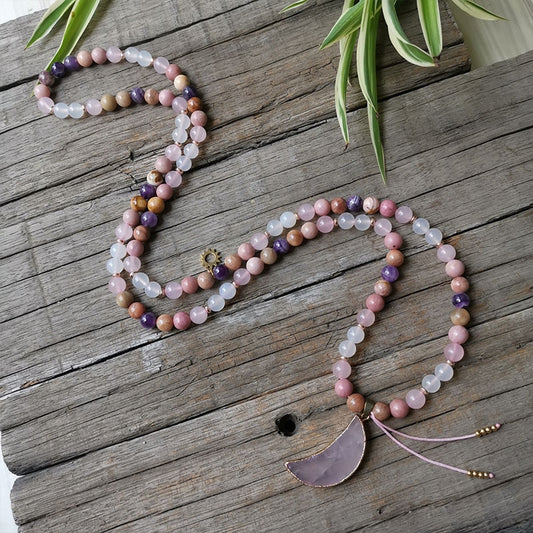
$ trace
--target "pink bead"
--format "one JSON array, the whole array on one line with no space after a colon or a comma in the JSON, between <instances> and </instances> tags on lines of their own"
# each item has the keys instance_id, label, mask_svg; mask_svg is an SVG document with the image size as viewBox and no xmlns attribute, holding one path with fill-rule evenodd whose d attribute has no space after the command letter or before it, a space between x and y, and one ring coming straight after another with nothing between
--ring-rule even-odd
<instances>
[{"instance_id":1,"label":"pink bead","mask_svg":"<svg viewBox=\"0 0 533 533\"><path fill-rule=\"evenodd\" d=\"M403 239L401 235L399 233L395 232L391 232L384 237L384 243L386 248L390 250L395 250L401 248L401 247L403 243Z\"/></svg>"},{"instance_id":2,"label":"pink bead","mask_svg":"<svg viewBox=\"0 0 533 533\"><path fill-rule=\"evenodd\" d=\"M314 238L318 235L318 230L316 224L312 222L307 222L302 225L300 232L301 231L304 237L305 238L309 240Z\"/></svg>"},{"instance_id":3,"label":"pink bead","mask_svg":"<svg viewBox=\"0 0 533 533\"><path fill-rule=\"evenodd\" d=\"M44 114L50 114L54 105L54 101L51 98L47 97L42 97L38 99L37 106L39 111Z\"/></svg>"},{"instance_id":4,"label":"pink bead","mask_svg":"<svg viewBox=\"0 0 533 533\"><path fill-rule=\"evenodd\" d=\"M182 311L180 311L173 315L173 323L175 328L179 330L185 330L190 326L191 322L190 316L186 313Z\"/></svg>"},{"instance_id":5,"label":"pink bead","mask_svg":"<svg viewBox=\"0 0 533 533\"><path fill-rule=\"evenodd\" d=\"M332 368L333 375L338 378L348 378L352 372L352 368L350 363L344 359L342 359L336 362L335 362Z\"/></svg>"},{"instance_id":6,"label":"pink bead","mask_svg":"<svg viewBox=\"0 0 533 533\"><path fill-rule=\"evenodd\" d=\"M131 239L127 244L126 247L127 253L131 256L137 257L141 257L144 252L144 243L135 239Z\"/></svg>"},{"instance_id":7,"label":"pink bead","mask_svg":"<svg viewBox=\"0 0 533 533\"><path fill-rule=\"evenodd\" d=\"M93 59L90 52L86 50L80 50L76 56L76 58L78 62L82 67L86 68L91 66L93 62Z\"/></svg>"},{"instance_id":8,"label":"pink bead","mask_svg":"<svg viewBox=\"0 0 533 533\"><path fill-rule=\"evenodd\" d=\"M49 87L45 85L39 84L34 87L34 94L36 98L50 97L51 92Z\"/></svg>"},{"instance_id":9,"label":"pink bead","mask_svg":"<svg viewBox=\"0 0 533 533\"><path fill-rule=\"evenodd\" d=\"M175 114L179 114L187 111L187 102L184 97L178 96L173 99L172 104L172 108Z\"/></svg>"},{"instance_id":10,"label":"pink bead","mask_svg":"<svg viewBox=\"0 0 533 533\"><path fill-rule=\"evenodd\" d=\"M96 64L104 64L107 60L106 52L103 48L99 47L92 49L91 56L93 60Z\"/></svg>"},{"instance_id":11,"label":"pink bead","mask_svg":"<svg viewBox=\"0 0 533 533\"><path fill-rule=\"evenodd\" d=\"M199 126L203 127L206 125L208 117L207 117L206 113L200 110L196 110L191 114L190 119L193 126Z\"/></svg>"},{"instance_id":12,"label":"pink bead","mask_svg":"<svg viewBox=\"0 0 533 533\"><path fill-rule=\"evenodd\" d=\"M413 211L407 206L401 206L399 207L398 207L395 213L395 217L398 222L403 224L408 223L412 220L413 215Z\"/></svg>"},{"instance_id":13,"label":"pink bead","mask_svg":"<svg viewBox=\"0 0 533 533\"><path fill-rule=\"evenodd\" d=\"M239 256L242 259L246 261L248 260L255 255L255 250L251 243L242 243L238 248L237 252Z\"/></svg>"},{"instance_id":14,"label":"pink bead","mask_svg":"<svg viewBox=\"0 0 533 533\"><path fill-rule=\"evenodd\" d=\"M91 99L86 102L85 106L87 113L93 116L96 116L101 114L102 112L102 108L101 103L97 100L95 99Z\"/></svg>"},{"instance_id":15,"label":"pink bead","mask_svg":"<svg viewBox=\"0 0 533 533\"><path fill-rule=\"evenodd\" d=\"M204 307L196 306L198 307L193 307L190 312L190 318L193 323L197 324L201 324L205 322L207 318L207 312L205 308Z\"/></svg>"},{"instance_id":16,"label":"pink bead","mask_svg":"<svg viewBox=\"0 0 533 533\"><path fill-rule=\"evenodd\" d=\"M156 160L154 165L156 169L157 170L163 174L165 174L171 171L172 169L172 163L167 157L161 156L156 159Z\"/></svg>"},{"instance_id":17,"label":"pink bead","mask_svg":"<svg viewBox=\"0 0 533 533\"><path fill-rule=\"evenodd\" d=\"M173 145L168 145L165 150L165 157L169 159L171 161L176 161L182 154L181 148L176 144L171 144Z\"/></svg>"},{"instance_id":18,"label":"pink bead","mask_svg":"<svg viewBox=\"0 0 533 533\"><path fill-rule=\"evenodd\" d=\"M166 74L166 69L170 66L169 63L167 59L162 57L157 57L153 62L153 67L156 72L160 74Z\"/></svg>"},{"instance_id":19,"label":"pink bead","mask_svg":"<svg viewBox=\"0 0 533 533\"><path fill-rule=\"evenodd\" d=\"M334 228L335 224L334 225L334 221L330 216L324 215L326 216L320 216L317 221L316 223L316 227L320 233L327 233L331 232Z\"/></svg>"},{"instance_id":20,"label":"pink bead","mask_svg":"<svg viewBox=\"0 0 533 533\"><path fill-rule=\"evenodd\" d=\"M135 226L139 224L140 218L140 213L132 209L127 209L123 214L123 221L131 226Z\"/></svg>"},{"instance_id":21,"label":"pink bead","mask_svg":"<svg viewBox=\"0 0 533 533\"><path fill-rule=\"evenodd\" d=\"M116 234L117 239L124 241L125 241L131 238L133 233L133 229L129 224L125 223L120 223L117 227L115 231L115 236Z\"/></svg>"},{"instance_id":22,"label":"pink bead","mask_svg":"<svg viewBox=\"0 0 533 533\"><path fill-rule=\"evenodd\" d=\"M300 219L304 221L309 221L313 219L315 215L315 211L313 205L309 204L310 203L305 203L298 207L297 213Z\"/></svg>"},{"instance_id":23,"label":"pink bead","mask_svg":"<svg viewBox=\"0 0 533 533\"><path fill-rule=\"evenodd\" d=\"M320 199L315 202L314 206L314 210L317 216L324 216L329 214L331 209L330 203L328 200L324 199Z\"/></svg>"},{"instance_id":24,"label":"pink bead","mask_svg":"<svg viewBox=\"0 0 533 533\"><path fill-rule=\"evenodd\" d=\"M250 242L256 251L257 250L262 250L268 246L268 236L264 233L257 233L251 236Z\"/></svg>"},{"instance_id":25,"label":"pink bead","mask_svg":"<svg viewBox=\"0 0 533 533\"><path fill-rule=\"evenodd\" d=\"M195 126L190 129L190 130L189 134L192 141L199 143L203 142L206 138L206 130L201 126Z\"/></svg>"},{"instance_id":26,"label":"pink bead","mask_svg":"<svg viewBox=\"0 0 533 533\"><path fill-rule=\"evenodd\" d=\"M375 321L375 316L373 312L369 309L363 309L357 313L356 319L359 324L365 327L368 327L372 325Z\"/></svg>"},{"instance_id":27,"label":"pink bead","mask_svg":"<svg viewBox=\"0 0 533 533\"><path fill-rule=\"evenodd\" d=\"M157 197L158 197L164 200L170 200L173 196L173 190L171 186L165 183L163 183L158 186L156 190Z\"/></svg>"},{"instance_id":28,"label":"pink bead","mask_svg":"<svg viewBox=\"0 0 533 533\"><path fill-rule=\"evenodd\" d=\"M468 330L463 326L458 325L454 325L449 329L448 336L451 342L454 343L463 344L468 339L469 335Z\"/></svg>"},{"instance_id":29,"label":"pink bead","mask_svg":"<svg viewBox=\"0 0 533 533\"><path fill-rule=\"evenodd\" d=\"M106 56L108 60L112 63L118 63L122 60L123 56L122 52L119 47L113 46L109 48L108 48L106 52Z\"/></svg>"},{"instance_id":30,"label":"pink bead","mask_svg":"<svg viewBox=\"0 0 533 533\"><path fill-rule=\"evenodd\" d=\"M467 279L461 276L460 276L453 278L451 282L451 288L454 293L461 293L466 292L469 288L469 283Z\"/></svg>"},{"instance_id":31,"label":"pink bead","mask_svg":"<svg viewBox=\"0 0 533 533\"><path fill-rule=\"evenodd\" d=\"M174 94L171 90L167 89L164 89L159 92L159 101L161 105L166 107L170 107L174 98Z\"/></svg>"},{"instance_id":32,"label":"pink bead","mask_svg":"<svg viewBox=\"0 0 533 533\"><path fill-rule=\"evenodd\" d=\"M251 275L249 271L243 268L239 268L234 272L233 277L234 281L240 286L247 285L251 279Z\"/></svg>"},{"instance_id":33,"label":"pink bead","mask_svg":"<svg viewBox=\"0 0 533 533\"><path fill-rule=\"evenodd\" d=\"M375 222L373 227L376 234L381 236L385 236L391 232L392 230L392 225L390 221L388 219L384 218L378 218Z\"/></svg>"},{"instance_id":34,"label":"pink bead","mask_svg":"<svg viewBox=\"0 0 533 533\"><path fill-rule=\"evenodd\" d=\"M386 199L381 202L379 209L380 214L385 217L389 218L393 216L395 214L397 207L395 203L391 200L390 199Z\"/></svg>"},{"instance_id":35,"label":"pink bead","mask_svg":"<svg viewBox=\"0 0 533 533\"><path fill-rule=\"evenodd\" d=\"M252 275L256 276L262 273L264 269L264 262L258 257L251 257L246 263L246 268L250 273Z\"/></svg>"},{"instance_id":36,"label":"pink bead","mask_svg":"<svg viewBox=\"0 0 533 533\"><path fill-rule=\"evenodd\" d=\"M183 293L183 291L182 287L180 283L176 281L174 281L166 284L164 290L166 298L167 297L172 300L174 300L180 298Z\"/></svg>"},{"instance_id":37,"label":"pink bead","mask_svg":"<svg viewBox=\"0 0 533 533\"><path fill-rule=\"evenodd\" d=\"M125 280L121 277L117 276L113 276L109 282L108 287L111 292L111 293L116 294L115 295L125 291L126 289L126 284Z\"/></svg>"},{"instance_id":38,"label":"pink bead","mask_svg":"<svg viewBox=\"0 0 533 533\"><path fill-rule=\"evenodd\" d=\"M182 175L180 172L176 171L169 171L165 176L165 182L170 186L174 188L176 188L180 186L182 182Z\"/></svg>"},{"instance_id":39,"label":"pink bead","mask_svg":"<svg viewBox=\"0 0 533 533\"><path fill-rule=\"evenodd\" d=\"M445 271L447 275L453 278L460 276L464 273L465 268L463 263L457 259L453 259L445 264Z\"/></svg>"},{"instance_id":40,"label":"pink bead","mask_svg":"<svg viewBox=\"0 0 533 533\"><path fill-rule=\"evenodd\" d=\"M408 415L409 411L409 407L405 400L401 399L395 399L390 402L389 407L391 414L394 418L404 418Z\"/></svg>"},{"instance_id":41,"label":"pink bead","mask_svg":"<svg viewBox=\"0 0 533 533\"><path fill-rule=\"evenodd\" d=\"M417 389L413 389L408 392L405 399L408 406L413 409L420 409L425 405L426 401L426 396L422 391Z\"/></svg>"},{"instance_id":42,"label":"pink bead","mask_svg":"<svg viewBox=\"0 0 533 533\"><path fill-rule=\"evenodd\" d=\"M335 385L335 393L340 397L347 398L353 391L353 384L349 380L345 379L338 379Z\"/></svg>"},{"instance_id":43,"label":"pink bead","mask_svg":"<svg viewBox=\"0 0 533 533\"><path fill-rule=\"evenodd\" d=\"M367 308L371 311L375 313L381 311L385 306L385 301L382 296L376 294L372 294L367 297L365 304Z\"/></svg>"},{"instance_id":44,"label":"pink bead","mask_svg":"<svg viewBox=\"0 0 533 533\"><path fill-rule=\"evenodd\" d=\"M460 344L454 343L450 343L445 346L444 351L444 355L446 359L452 362L458 362L463 358L464 354L464 347Z\"/></svg>"},{"instance_id":45,"label":"pink bead","mask_svg":"<svg viewBox=\"0 0 533 533\"><path fill-rule=\"evenodd\" d=\"M456 255L456 251L454 247L448 244L446 244L439 247L438 246L437 252L437 256L440 261L446 263L454 259Z\"/></svg>"},{"instance_id":46,"label":"pink bead","mask_svg":"<svg viewBox=\"0 0 533 533\"><path fill-rule=\"evenodd\" d=\"M127 257L123 260L124 270L130 273L138 272L140 270L141 266L141 262L139 258L135 256L132 255Z\"/></svg>"},{"instance_id":47,"label":"pink bead","mask_svg":"<svg viewBox=\"0 0 533 533\"><path fill-rule=\"evenodd\" d=\"M173 81L181 72L180 68L177 65L173 64L169 64L165 71L165 75L169 80Z\"/></svg>"},{"instance_id":48,"label":"pink bead","mask_svg":"<svg viewBox=\"0 0 533 533\"><path fill-rule=\"evenodd\" d=\"M181 280L181 285L184 292L188 294L192 294L196 292L198 289L198 283L196 278L191 276L187 276Z\"/></svg>"}]
</instances>

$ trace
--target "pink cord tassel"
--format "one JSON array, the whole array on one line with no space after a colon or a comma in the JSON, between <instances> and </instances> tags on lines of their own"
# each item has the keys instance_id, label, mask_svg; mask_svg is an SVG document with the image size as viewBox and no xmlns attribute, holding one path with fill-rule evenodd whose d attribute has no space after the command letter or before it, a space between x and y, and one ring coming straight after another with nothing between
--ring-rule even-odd
<instances>
[{"instance_id":1,"label":"pink cord tassel","mask_svg":"<svg viewBox=\"0 0 533 533\"><path fill-rule=\"evenodd\" d=\"M482 436L498 430L502 425L496 424L478 431L474 433L457 437L443 438L424 438L411 436L389 427L376 419L374 415L370 414L372 420L384 433L389 438L400 447L409 453L426 462L431 464L473 477L480 478L487 478L491 479L495 477L494 473L477 471L471 470L467 470L456 467L430 459L416 452L402 443L391 434L394 433L400 436L413 440L429 442L449 442L467 439L478 436Z\"/></svg>"}]
</instances>

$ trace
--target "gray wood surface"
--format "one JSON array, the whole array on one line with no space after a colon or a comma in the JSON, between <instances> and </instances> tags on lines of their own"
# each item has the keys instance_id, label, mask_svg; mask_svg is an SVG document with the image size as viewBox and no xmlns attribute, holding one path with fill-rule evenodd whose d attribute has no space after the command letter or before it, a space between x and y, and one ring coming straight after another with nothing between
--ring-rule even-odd
<instances>
[{"instance_id":1,"label":"gray wood surface","mask_svg":"<svg viewBox=\"0 0 533 533\"><path fill-rule=\"evenodd\" d=\"M533 527L531 436L531 308L532 95L533 53L469 74L465 45L443 6L444 49L438 69L428 70L406 65L382 38L379 45L379 82L389 181L385 186L380 180L368 137L362 97L355 84L348 99L352 143L345 151L333 111L333 81L338 49L318 50L317 45L338 16L339 2L316 2L300 12L280 17L277 2L112 2L102 9L83 46L137 45L178 62L200 89L210 118L209 138L195 167L166 213L143 263L151 276L164 282L200 270L198 254L209 246L228 254L283 211L320 197L374 195L407 204L442 230L467 266L473 304L467 354L452 379L420 411L390 424L420 436L458 435L497 421L505 423L497 435L454 444L416 443L412 446L435 459L463 467L496 471L495 481L478 481L426 465L395 446L373 426L368 428L369 450L360 469L348 482L327 490L301 486L286 473L282 462L322 449L348 424L350 413L333 393L330 369L337 348L383 266L383 245L375 235L338 231L300 247L240 292L228 309L188 332L165 334L144 331L115 305L107 289L106 258L120 214L169 139L173 120L167 109L141 107L76 122L39 115L30 96L33 79L54 51L51 41L22 53L23 45L39 17L33 15L2 26L0 43L7 59L0 74L0 110L2 203L5 223L0 230L1 313L0 425L5 462L19 476L11 497L20 532L299 531L527 531ZM395 291L357 354L355 389L376 398L389 400L413 388L441 359L451 310L449 285L435 254L420 238L403 230L407 260ZM68 102L139 85L164 88L164 81L151 70L124 64L92 68L62 81L57 94ZM420 42L414 1L403 6L406 32ZM279 434L275 420L289 412L299 420L293 437ZM188 298L187 308L206 299L204 294ZM157 311L173 308L159 301Z\"/></svg>"}]
</instances>

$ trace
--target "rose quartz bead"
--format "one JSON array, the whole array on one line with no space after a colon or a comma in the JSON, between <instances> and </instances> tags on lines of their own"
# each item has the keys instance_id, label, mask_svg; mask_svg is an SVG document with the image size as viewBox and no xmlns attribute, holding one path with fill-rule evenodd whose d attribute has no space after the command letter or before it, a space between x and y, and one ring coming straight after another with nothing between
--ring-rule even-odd
<instances>
[{"instance_id":1,"label":"rose quartz bead","mask_svg":"<svg viewBox=\"0 0 533 533\"><path fill-rule=\"evenodd\" d=\"M169 80L173 81L181 72L180 68L177 65L173 64L169 64L165 71L165 75Z\"/></svg>"},{"instance_id":2,"label":"rose quartz bead","mask_svg":"<svg viewBox=\"0 0 533 533\"><path fill-rule=\"evenodd\" d=\"M207 117L206 113L200 110L196 110L191 114L190 119L193 126L200 126L204 127L207 123L207 121L208 117Z\"/></svg>"},{"instance_id":3,"label":"rose quartz bead","mask_svg":"<svg viewBox=\"0 0 533 533\"><path fill-rule=\"evenodd\" d=\"M391 232L384 237L384 243L386 248L390 250L395 250L399 249L402 245L403 243L403 239L401 235L399 233L395 232Z\"/></svg>"},{"instance_id":4,"label":"rose quartz bead","mask_svg":"<svg viewBox=\"0 0 533 533\"><path fill-rule=\"evenodd\" d=\"M369 327L373 324L375 320L375 316L373 312L369 309L363 309L357 313L356 319L359 324L365 327Z\"/></svg>"},{"instance_id":5,"label":"rose quartz bead","mask_svg":"<svg viewBox=\"0 0 533 533\"><path fill-rule=\"evenodd\" d=\"M34 94L36 98L50 97L51 92L49 87L45 85L41 84L34 86Z\"/></svg>"},{"instance_id":6,"label":"rose quartz bead","mask_svg":"<svg viewBox=\"0 0 533 533\"><path fill-rule=\"evenodd\" d=\"M375 313L381 311L385 306L385 302L382 296L376 294L372 294L367 297L365 303L367 308Z\"/></svg>"},{"instance_id":7,"label":"rose quartz bead","mask_svg":"<svg viewBox=\"0 0 533 533\"><path fill-rule=\"evenodd\" d=\"M107 61L106 52L103 48L99 47L95 47L91 52L91 56L93 60L96 64L103 64Z\"/></svg>"},{"instance_id":8,"label":"rose quartz bead","mask_svg":"<svg viewBox=\"0 0 533 533\"><path fill-rule=\"evenodd\" d=\"M353 384L349 380L340 378L335 384L335 393L340 397L346 398L352 394L353 390Z\"/></svg>"},{"instance_id":9,"label":"rose quartz bead","mask_svg":"<svg viewBox=\"0 0 533 533\"><path fill-rule=\"evenodd\" d=\"M176 144L170 144L172 145L168 145L165 149L165 157L166 157L171 161L176 161L182 154L181 148Z\"/></svg>"},{"instance_id":10,"label":"rose quartz bead","mask_svg":"<svg viewBox=\"0 0 533 533\"><path fill-rule=\"evenodd\" d=\"M188 276L181 280L181 285L184 292L188 294L192 294L196 292L198 289L198 285L196 277Z\"/></svg>"},{"instance_id":11,"label":"rose quartz bead","mask_svg":"<svg viewBox=\"0 0 533 533\"><path fill-rule=\"evenodd\" d=\"M324 233L329 233L333 230L335 225L333 219L329 216L325 215L319 217L316 223L316 227L319 232Z\"/></svg>"},{"instance_id":12,"label":"rose quartz bead","mask_svg":"<svg viewBox=\"0 0 533 533\"><path fill-rule=\"evenodd\" d=\"M165 174L165 182L169 185L174 188L176 188L180 186L182 182L182 175L180 172L176 171L171 171Z\"/></svg>"},{"instance_id":13,"label":"rose quartz bead","mask_svg":"<svg viewBox=\"0 0 533 533\"><path fill-rule=\"evenodd\" d=\"M173 323L175 328L179 330L185 330L190 326L191 322L190 316L186 313L182 311L180 311L173 315Z\"/></svg>"},{"instance_id":14,"label":"rose quartz bead","mask_svg":"<svg viewBox=\"0 0 533 533\"><path fill-rule=\"evenodd\" d=\"M133 234L133 230L131 226L130 225L125 223L120 223L117 227L115 231L115 236L116 234L117 239L124 241L125 241L131 238Z\"/></svg>"},{"instance_id":15,"label":"rose quartz bead","mask_svg":"<svg viewBox=\"0 0 533 533\"><path fill-rule=\"evenodd\" d=\"M464 349L461 344L453 343L448 343L444 348L444 355L446 359L452 362L457 362L461 360L464 356Z\"/></svg>"},{"instance_id":16,"label":"rose quartz bead","mask_svg":"<svg viewBox=\"0 0 533 533\"><path fill-rule=\"evenodd\" d=\"M141 263L140 259L136 256L130 255L123 260L124 268L124 270L128 272L129 273L134 273L139 271L141 267Z\"/></svg>"},{"instance_id":17,"label":"rose quartz bead","mask_svg":"<svg viewBox=\"0 0 533 533\"><path fill-rule=\"evenodd\" d=\"M113 276L109 282L108 286L111 293L115 294L116 295L125 291L126 289L126 284L125 280L121 277L117 276Z\"/></svg>"},{"instance_id":18,"label":"rose quartz bead","mask_svg":"<svg viewBox=\"0 0 533 533\"><path fill-rule=\"evenodd\" d=\"M158 57L154 60L153 65L153 67L156 72L160 74L166 74L166 70L169 66L169 60L163 57Z\"/></svg>"},{"instance_id":19,"label":"rose quartz bead","mask_svg":"<svg viewBox=\"0 0 533 533\"><path fill-rule=\"evenodd\" d=\"M413 216L413 211L407 206L401 206L399 207L398 207L395 213L395 217L398 222L403 224L408 223L412 220Z\"/></svg>"},{"instance_id":20,"label":"rose quartz bead","mask_svg":"<svg viewBox=\"0 0 533 533\"><path fill-rule=\"evenodd\" d=\"M113 46L109 48L108 48L106 52L106 56L108 60L112 63L118 63L122 60L123 56L122 52L119 47Z\"/></svg>"},{"instance_id":21,"label":"rose quartz bead","mask_svg":"<svg viewBox=\"0 0 533 533\"><path fill-rule=\"evenodd\" d=\"M381 202L379 209L380 214L385 217L389 218L393 216L395 214L397 207L395 203L391 200L390 199L386 199Z\"/></svg>"},{"instance_id":22,"label":"rose quartz bead","mask_svg":"<svg viewBox=\"0 0 533 533\"><path fill-rule=\"evenodd\" d=\"M408 415L409 411L409 407L405 400L401 399L394 399L389 403L389 407L391 415L395 418L404 418Z\"/></svg>"},{"instance_id":23,"label":"rose quartz bead","mask_svg":"<svg viewBox=\"0 0 533 533\"><path fill-rule=\"evenodd\" d=\"M344 359L342 359L336 362L335 362L332 368L333 375L338 378L348 378L352 372L352 368L350 363Z\"/></svg>"},{"instance_id":24,"label":"rose quartz bead","mask_svg":"<svg viewBox=\"0 0 533 533\"><path fill-rule=\"evenodd\" d=\"M374 284L374 292L378 295L379 295L383 297L388 296L391 294L392 290L392 285L388 282L384 280L380 279Z\"/></svg>"},{"instance_id":25,"label":"rose quartz bead","mask_svg":"<svg viewBox=\"0 0 533 533\"><path fill-rule=\"evenodd\" d=\"M390 221L388 219L384 218L380 218L375 221L374 226L374 231L377 235L384 236L385 236L392 231L392 225Z\"/></svg>"},{"instance_id":26,"label":"rose quartz bead","mask_svg":"<svg viewBox=\"0 0 533 533\"><path fill-rule=\"evenodd\" d=\"M179 96L173 99L172 103L172 107L173 111L177 114L185 113L187 110L187 102L183 97Z\"/></svg>"},{"instance_id":27,"label":"rose quartz bead","mask_svg":"<svg viewBox=\"0 0 533 533\"><path fill-rule=\"evenodd\" d=\"M262 250L268 246L268 236L264 233L257 233L251 236L250 242L254 249L260 251L258 250Z\"/></svg>"},{"instance_id":28,"label":"rose quartz bead","mask_svg":"<svg viewBox=\"0 0 533 533\"><path fill-rule=\"evenodd\" d=\"M304 237L305 238L309 240L314 238L318 235L318 230L316 224L312 222L307 222L302 225L301 230L302 233Z\"/></svg>"},{"instance_id":29,"label":"rose quartz bead","mask_svg":"<svg viewBox=\"0 0 533 533\"><path fill-rule=\"evenodd\" d=\"M127 209L123 214L123 221L128 224L132 226L134 226L138 225L140 218L140 213L132 209Z\"/></svg>"},{"instance_id":30,"label":"rose quartz bead","mask_svg":"<svg viewBox=\"0 0 533 533\"><path fill-rule=\"evenodd\" d=\"M248 260L246 264L246 268L252 275L256 276L262 273L264 269L264 264L262 260L258 257L253 257Z\"/></svg>"},{"instance_id":31,"label":"rose quartz bead","mask_svg":"<svg viewBox=\"0 0 533 533\"><path fill-rule=\"evenodd\" d=\"M86 50L80 50L76 56L76 58L80 66L86 68L92 65L93 61L92 57L90 52Z\"/></svg>"},{"instance_id":32,"label":"rose quartz bead","mask_svg":"<svg viewBox=\"0 0 533 533\"><path fill-rule=\"evenodd\" d=\"M176 281L172 281L172 282L167 283L164 288L165 296L172 300L174 300L180 298L183 292L183 289L180 283Z\"/></svg>"},{"instance_id":33,"label":"rose quartz bead","mask_svg":"<svg viewBox=\"0 0 533 533\"><path fill-rule=\"evenodd\" d=\"M197 143L201 143L205 140L207 135L206 131L203 127L199 126L195 126L190 129L190 133L189 133L191 140Z\"/></svg>"},{"instance_id":34,"label":"rose quartz bead","mask_svg":"<svg viewBox=\"0 0 533 533\"><path fill-rule=\"evenodd\" d=\"M456 255L456 251L454 247L448 244L447 244L440 246L437 250L437 256L440 261L446 263L454 259Z\"/></svg>"},{"instance_id":35,"label":"rose quartz bead","mask_svg":"<svg viewBox=\"0 0 533 533\"><path fill-rule=\"evenodd\" d=\"M314 210L317 216L324 216L329 214L331 210L330 202L328 200L324 199L318 199L314 204Z\"/></svg>"},{"instance_id":36,"label":"rose quartz bead","mask_svg":"<svg viewBox=\"0 0 533 533\"><path fill-rule=\"evenodd\" d=\"M246 261L248 260L255 255L255 250L251 243L242 243L238 248L237 252L239 256L242 259Z\"/></svg>"},{"instance_id":37,"label":"rose quartz bead","mask_svg":"<svg viewBox=\"0 0 533 533\"><path fill-rule=\"evenodd\" d=\"M101 102L95 99L91 99L86 102L85 106L87 113L93 116L101 115L102 111L102 107Z\"/></svg>"},{"instance_id":38,"label":"rose quartz bead","mask_svg":"<svg viewBox=\"0 0 533 533\"><path fill-rule=\"evenodd\" d=\"M297 213L300 219L304 221L309 221L313 219L315 215L315 211L314 206L308 203L305 203L298 207Z\"/></svg>"},{"instance_id":39,"label":"rose quartz bead","mask_svg":"<svg viewBox=\"0 0 533 533\"><path fill-rule=\"evenodd\" d=\"M51 98L47 97L42 97L38 99L37 106L39 111L44 114L50 114L54 105L54 101Z\"/></svg>"},{"instance_id":40,"label":"rose quartz bead","mask_svg":"<svg viewBox=\"0 0 533 533\"><path fill-rule=\"evenodd\" d=\"M133 239L128 242L128 243L126 247L127 253L131 256L137 257L141 257L144 252L144 244L140 241Z\"/></svg>"},{"instance_id":41,"label":"rose quartz bead","mask_svg":"<svg viewBox=\"0 0 533 533\"><path fill-rule=\"evenodd\" d=\"M466 292L469 288L469 283L467 279L461 276L460 276L453 278L451 282L451 288L454 293L461 293Z\"/></svg>"},{"instance_id":42,"label":"rose quartz bead","mask_svg":"<svg viewBox=\"0 0 533 533\"><path fill-rule=\"evenodd\" d=\"M406 395L406 402L409 407L413 409L420 409L425 405L426 401L426 397L422 390L414 389L409 391Z\"/></svg>"},{"instance_id":43,"label":"rose quartz bead","mask_svg":"<svg viewBox=\"0 0 533 533\"><path fill-rule=\"evenodd\" d=\"M204 323L207 319L207 315L208 315L207 311L204 307L198 306L191 308L190 314L190 318L192 322L196 324L200 324Z\"/></svg>"},{"instance_id":44,"label":"rose quartz bead","mask_svg":"<svg viewBox=\"0 0 533 533\"><path fill-rule=\"evenodd\" d=\"M162 106L170 107L174 98L174 95L172 91L168 89L164 89L159 92L159 101Z\"/></svg>"},{"instance_id":45,"label":"rose quartz bead","mask_svg":"<svg viewBox=\"0 0 533 533\"><path fill-rule=\"evenodd\" d=\"M157 197L158 197L164 200L169 200L172 198L173 194L173 190L171 186L165 183L163 183L158 186L156 190Z\"/></svg>"},{"instance_id":46,"label":"rose quartz bead","mask_svg":"<svg viewBox=\"0 0 533 533\"><path fill-rule=\"evenodd\" d=\"M455 343L462 344L468 339L469 335L468 330L463 326L458 325L454 325L449 329L448 336L451 342Z\"/></svg>"},{"instance_id":47,"label":"rose quartz bead","mask_svg":"<svg viewBox=\"0 0 533 533\"><path fill-rule=\"evenodd\" d=\"M240 286L247 285L251 279L251 275L249 271L243 268L238 268L234 273L233 278L236 283Z\"/></svg>"},{"instance_id":48,"label":"rose quartz bead","mask_svg":"<svg viewBox=\"0 0 533 533\"><path fill-rule=\"evenodd\" d=\"M162 174L166 174L172 170L172 163L168 158L164 156L159 156L156 160L154 165L157 171L161 172Z\"/></svg>"},{"instance_id":49,"label":"rose quartz bead","mask_svg":"<svg viewBox=\"0 0 533 533\"><path fill-rule=\"evenodd\" d=\"M464 273L465 268L463 263L459 260L453 259L445 264L445 271L447 275L453 278L460 276Z\"/></svg>"}]
</instances>

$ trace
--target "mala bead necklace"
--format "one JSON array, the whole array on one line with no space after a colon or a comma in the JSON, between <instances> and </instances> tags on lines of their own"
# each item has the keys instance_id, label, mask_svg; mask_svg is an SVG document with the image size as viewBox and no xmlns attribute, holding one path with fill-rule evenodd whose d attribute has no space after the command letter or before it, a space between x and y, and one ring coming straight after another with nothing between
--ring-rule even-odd
<instances>
[{"instance_id":1,"label":"mala bead necklace","mask_svg":"<svg viewBox=\"0 0 533 533\"><path fill-rule=\"evenodd\" d=\"M328 234L335 229L364 231L371 228L385 240L386 263L363 307L356 315L356 324L348 329L345 339L338 346L339 359L332 366L335 393L346 400L347 407L355 416L343 433L325 450L306 458L285 463L287 470L300 481L313 487L327 487L341 483L353 474L361 462L366 446L364 421L371 420L394 442L409 453L429 463L476 478L495 478L493 473L459 468L429 459L409 448L394 436L428 442L446 442L487 435L498 430L502 425L494 424L467 435L445 438L423 438L410 436L383 424L389 417L405 418L411 410L422 409L429 395L438 392L442 384L452 379L455 365L464 357L463 344L468 340L469 306L469 282L464 276L465 265L456 258L456 248L443 242L442 232L423 218L416 217L408 206L397 206L392 200L354 195L347 198L319 199L313 203L304 203L294 211L287 211L267 223L265 231L256 233L223 260L221 254L213 248L205 249L200 258L205 271L161 284L141 271L141 257L152 230L158 225L160 216L199 153L199 146L205 139L207 118L196 90L178 66L161 57L153 58L149 52L130 47L123 51L116 47L80 52L52 65L50 71L41 72L34 90L40 111L63 119L69 117L75 119L128 107L133 103L171 107L176 116L172 137L173 141L156 160L138 194L133 196L115 231L117 241L111 246L106 268L112 276L108 286L119 304L146 329L156 328L163 332L188 329L191 325L204 323L210 314L221 312L236 295L239 288L246 285L284 255L320 234ZM371 400L353 391L351 359L386 302L404 261L402 236L393 230L391 218L400 224L407 224L430 245L436 247L438 260L445 264L445 274L451 278L452 300L451 325L443 352L445 361L437 364L433 372L422 377L420 387L408 391L405 396L388 402ZM71 72L106 62L117 63L124 61L151 68L171 81L178 95L170 89L134 88L88 100L85 104L53 102L51 89L55 82ZM217 282L218 290L209 296L204 305L158 316L134 298L135 291L149 298L164 298L175 300L198 291L212 289Z\"/></svg>"}]
</instances>

